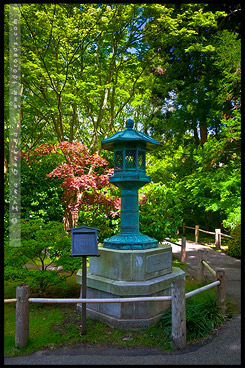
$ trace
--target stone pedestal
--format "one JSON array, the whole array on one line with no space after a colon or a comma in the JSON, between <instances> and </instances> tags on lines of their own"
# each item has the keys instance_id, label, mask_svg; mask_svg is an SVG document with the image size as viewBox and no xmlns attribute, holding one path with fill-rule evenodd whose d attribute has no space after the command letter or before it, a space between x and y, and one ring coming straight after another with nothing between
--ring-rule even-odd
<instances>
[{"instance_id":1,"label":"stone pedestal","mask_svg":"<svg viewBox=\"0 0 245 368\"><path fill-rule=\"evenodd\" d=\"M171 295L171 281L178 278L184 278L185 273L179 268L172 267L172 250L170 244L163 244L156 248L141 250L120 250L98 247L100 257L94 257L89 259L89 272L87 276L87 298L109 298ZM150 302L110 303L91 303L87 304L87 316L104 322L110 326L123 329L137 329L146 328L154 324L160 319L162 314L170 305L170 301L152 301ZM82 269L77 272L77 282L82 285ZM82 304L78 304L78 311L82 311Z\"/></svg>"}]
</instances>

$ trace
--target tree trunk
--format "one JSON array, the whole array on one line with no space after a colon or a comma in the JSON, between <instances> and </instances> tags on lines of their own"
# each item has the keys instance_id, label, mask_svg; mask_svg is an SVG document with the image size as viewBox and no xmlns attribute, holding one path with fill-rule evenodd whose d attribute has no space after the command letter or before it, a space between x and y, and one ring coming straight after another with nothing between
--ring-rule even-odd
<instances>
[{"instance_id":1,"label":"tree trunk","mask_svg":"<svg viewBox=\"0 0 245 368\"><path fill-rule=\"evenodd\" d=\"M65 230L74 228L76 224L74 215L73 214L71 209L67 207L65 211L63 219L64 227Z\"/></svg>"},{"instance_id":2,"label":"tree trunk","mask_svg":"<svg viewBox=\"0 0 245 368\"><path fill-rule=\"evenodd\" d=\"M207 127L204 125L200 125L200 131L201 141L201 145L203 145L207 140Z\"/></svg>"},{"instance_id":3,"label":"tree trunk","mask_svg":"<svg viewBox=\"0 0 245 368\"><path fill-rule=\"evenodd\" d=\"M195 126L193 129L194 133L195 143L198 147L199 144L199 139L197 131L197 129Z\"/></svg>"},{"instance_id":4,"label":"tree trunk","mask_svg":"<svg viewBox=\"0 0 245 368\"><path fill-rule=\"evenodd\" d=\"M74 128L77 127L78 120L77 109L77 105L76 103L72 103L71 108L72 106L72 114L71 118L70 127L69 142L71 142L72 143L74 139Z\"/></svg>"}]
</instances>

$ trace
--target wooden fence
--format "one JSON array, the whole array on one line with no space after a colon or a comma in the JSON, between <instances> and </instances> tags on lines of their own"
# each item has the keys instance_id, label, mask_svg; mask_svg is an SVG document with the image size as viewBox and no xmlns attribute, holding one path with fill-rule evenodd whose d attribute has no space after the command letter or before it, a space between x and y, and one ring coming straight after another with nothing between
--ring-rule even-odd
<instances>
[{"instance_id":1,"label":"wooden fence","mask_svg":"<svg viewBox=\"0 0 245 368\"><path fill-rule=\"evenodd\" d=\"M227 235L223 233L221 233L221 229L215 229L215 232L210 232L199 228L199 225L195 225L195 227L190 227L185 225L187 224L183 223L183 235L184 237L186 233L185 228L195 230L195 243L198 243L199 239L199 232L207 233L208 234L215 235L215 243L216 249L221 249L221 236L231 238L233 238L229 235Z\"/></svg>"},{"instance_id":2,"label":"wooden fence","mask_svg":"<svg viewBox=\"0 0 245 368\"><path fill-rule=\"evenodd\" d=\"M181 244L177 243L172 241L167 238L163 238L168 242L169 242L178 246L181 246L181 263L184 263L186 258L186 237L182 237Z\"/></svg>"},{"instance_id":3,"label":"wooden fence","mask_svg":"<svg viewBox=\"0 0 245 368\"><path fill-rule=\"evenodd\" d=\"M223 270L214 271L206 262L206 253L202 250L198 250L197 262L198 278L200 282L206 281L206 270L208 270L215 276L216 281L190 292L185 294L185 280L179 279L173 280L171 286L171 296L143 297L121 298L87 299L83 298L71 299L30 298L30 286L23 284L16 287L16 299L5 299L4 303L16 302L16 320L15 347L22 348L28 343L29 337L29 303L115 303L155 301L172 301L171 305L172 311L172 327L171 342L173 349L184 349L186 346L186 312L185 299L216 286L216 303L220 308L223 314L225 314L225 274Z\"/></svg>"}]
</instances>

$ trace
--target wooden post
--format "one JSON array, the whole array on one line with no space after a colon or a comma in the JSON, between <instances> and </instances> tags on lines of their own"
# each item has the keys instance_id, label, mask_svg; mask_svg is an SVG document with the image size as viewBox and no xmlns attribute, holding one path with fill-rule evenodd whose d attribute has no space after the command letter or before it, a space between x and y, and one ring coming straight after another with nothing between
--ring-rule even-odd
<instances>
[{"instance_id":1,"label":"wooden post","mask_svg":"<svg viewBox=\"0 0 245 368\"><path fill-rule=\"evenodd\" d=\"M86 298L86 274L87 264L86 266L87 261L87 257L85 256L83 256L82 267L82 298ZM82 303L82 334L86 334L86 303Z\"/></svg>"},{"instance_id":2,"label":"wooden post","mask_svg":"<svg viewBox=\"0 0 245 368\"><path fill-rule=\"evenodd\" d=\"M199 237L199 225L195 225L195 243L198 243Z\"/></svg>"},{"instance_id":3,"label":"wooden post","mask_svg":"<svg viewBox=\"0 0 245 368\"><path fill-rule=\"evenodd\" d=\"M223 315L225 315L226 311L226 288L225 271L223 270L217 270L216 273L216 280L219 280L221 284L216 287L216 303L220 308Z\"/></svg>"},{"instance_id":4,"label":"wooden post","mask_svg":"<svg viewBox=\"0 0 245 368\"><path fill-rule=\"evenodd\" d=\"M202 262L203 260L206 261L207 259L207 250L203 249L199 249L197 252L197 278L199 283L201 284L206 281L207 277L207 270L205 266L204 266Z\"/></svg>"},{"instance_id":5,"label":"wooden post","mask_svg":"<svg viewBox=\"0 0 245 368\"><path fill-rule=\"evenodd\" d=\"M183 349L186 347L186 316L185 293L185 281L182 279L177 279L172 281L172 325L171 344L172 348L176 350Z\"/></svg>"},{"instance_id":6,"label":"wooden post","mask_svg":"<svg viewBox=\"0 0 245 368\"><path fill-rule=\"evenodd\" d=\"M218 234L219 244L221 250L221 230L220 233Z\"/></svg>"},{"instance_id":7,"label":"wooden post","mask_svg":"<svg viewBox=\"0 0 245 368\"><path fill-rule=\"evenodd\" d=\"M185 236L185 223L183 223L183 236Z\"/></svg>"},{"instance_id":8,"label":"wooden post","mask_svg":"<svg viewBox=\"0 0 245 368\"><path fill-rule=\"evenodd\" d=\"M221 249L221 229L215 229L215 243L216 249Z\"/></svg>"},{"instance_id":9,"label":"wooden post","mask_svg":"<svg viewBox=\"0 0 245 368\"><path fill-rule=\"evenodd\" d=\"M15 347L19 348L23 348L28 342L29 336L29 306L28 299L30 295L30 286L25 284L24 284L17 286L16 291L16 322L15 343Z\"/></svg>"},{"instance_id":10,"label":"wooden post","mask_svg":"<svg viewBox=\"0 0 245 368\"><path fill-rule=\"evenodd\" d=\"M186 258L186 237L182 237L181 252L181 263L184 263Z\"/></svg>"}]
</instances>

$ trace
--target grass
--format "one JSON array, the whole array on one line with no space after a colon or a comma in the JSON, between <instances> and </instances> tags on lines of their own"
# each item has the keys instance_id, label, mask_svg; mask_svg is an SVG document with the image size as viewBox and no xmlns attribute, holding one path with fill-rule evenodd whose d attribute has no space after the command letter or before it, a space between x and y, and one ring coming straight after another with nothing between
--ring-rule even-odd
<instances>
[{"instance_id":1,"label":"grass","mask_svg":"<svg viewBox=\"0 0 245 368\"><path fill-rule=\"evenodd\" d=\"M42 304L30 303L29 343L22 349L15 348L15 303L11 303L4 306L5 325L4 336L4 354L8 356L14 356L24 354L29 354L38 350L46 348L54 349L62 345L71 343L88 344L112 346L112 345L129 346L141 346L156 347L165 350L171 350L170 333L171 335L171 308L164 313L162 319L156 324L149 328L136 331L121 330L112 328L101 322L95 321L87 318L86 328L87 332L84 336L82 333L81 316L76 311L76 305L72 304ZM190 298L186 299L187 341L192 342L198 341L209 334L223 323L225 319L215 305L215 289L210 289L206 291ZM49 291L50 297L78 297L80 292L80 287L76 282L75 275L66 281L68 288L65 290L52 287ZM15 285L5 281L5 298L11 298L15 297ZM186 292L196 289L201 286L191 277L186 277ZM236 312L233 305L229 301L227 304L227 319ZM175 260L173 266L184 268L186 266ZM31 296L35 298L35 290L31 290Z\"/></svg>"},{"instance_id":2,"label":"grass","mask_svg":"<svg viewBox=\"0 0 245 368\"><path fill-rule=\"evenodd\" d=\"M44 306L30 305L29 336L29 341L25 348L20 349L15 347L15 303L11 304L4 305L5 322L4 335L4 353L9 356L13 356L23 354L29 354L33 352L56 343L64 341L59 333L53 330L52 327L54 321L62 323L63 317L63 313L62 309L52 305L47 304Z\"/></svg>"},{"instance_id":3,"label":"grass","mask_svg":"<svg viewBox=\"0 0 245 368\"><path fill-rule=\"evenodd\" d=\"M187 265L187 263L181 263L181 261L177 259L175 255L173 254L172 253L173 265L172 263L173 267L177 267L182 269L184 271Z\"/></svg>"}]
</instances>

